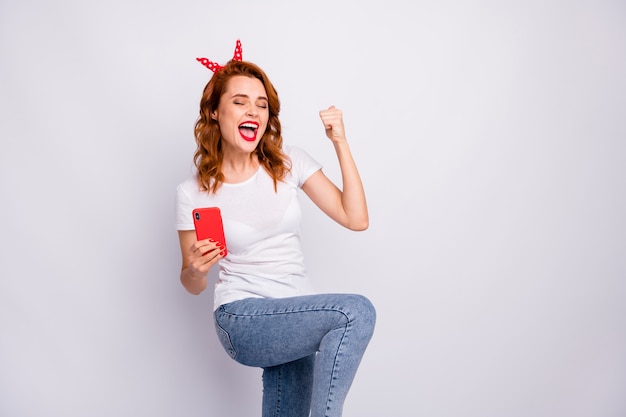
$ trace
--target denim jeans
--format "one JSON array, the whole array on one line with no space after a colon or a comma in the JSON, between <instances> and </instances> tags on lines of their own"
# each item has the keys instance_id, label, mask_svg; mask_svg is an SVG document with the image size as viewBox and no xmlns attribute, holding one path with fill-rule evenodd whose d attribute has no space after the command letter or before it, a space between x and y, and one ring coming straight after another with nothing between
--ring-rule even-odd
<instances>
[{"instance_id":1,"label":"denim jeans","mask_svg":"<svg viewBox=\"0 0 626 417\"><path fill-rule=\"evenodd\" d=\"M349 294L318 294L304 296L274 299L260 298L250 298L222 305L215 312L216 331L223 346L231 358L244 365L263 368L263 417L341 417L345 399L363 355L373 333L376 316L375 309L369 300L361 295Z\"/></svg>"}]
</instances>

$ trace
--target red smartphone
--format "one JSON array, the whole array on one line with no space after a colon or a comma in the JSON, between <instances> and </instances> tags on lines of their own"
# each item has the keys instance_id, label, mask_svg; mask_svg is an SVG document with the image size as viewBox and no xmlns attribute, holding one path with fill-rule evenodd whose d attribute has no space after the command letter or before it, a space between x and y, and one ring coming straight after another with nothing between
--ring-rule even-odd
<instances>
[{"instance_id":1,"label":"red smartphone","mask_svg":"<svg viewBox=\"0 0 626 417\"><path fill-rule=\"evenodd\" d=\"M208 207L206 208L195 208L192 213L197 240L211 239L218 243L222 248L224 256L228 255L220 208L216 207Z\"/></svg>"}]
</instances>

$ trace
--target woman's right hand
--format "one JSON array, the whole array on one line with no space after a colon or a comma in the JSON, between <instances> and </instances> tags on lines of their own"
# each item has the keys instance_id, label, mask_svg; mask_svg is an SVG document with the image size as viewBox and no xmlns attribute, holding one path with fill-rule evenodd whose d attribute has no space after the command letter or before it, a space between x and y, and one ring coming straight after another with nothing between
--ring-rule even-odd
<instances>
[{"instance_id":1,"label":"woman's right hand","mask_svg":"<svg viewBox=\"0 0 626 417\"><path fill-rule=\"evenodd\" d=\"M186 263L192 277L201 278L207 275L211 267L217 263L223 256L222 248L215 242L209 239L194 242L188 250L186 257L187 261Z\"/></svg>"},{"instance_id":2,"label":"woman's right hand","mask_svg":"<svg viewBox=\"0 0 626 417\"><path fill-rule=\"evenodd\" d=\"M178 231L182 258L182 266L180 276L181 283L187 291L193 294L200 294L207 287L207 275L213 265L223 258L222 249L217 243L208 239L200 241L196 241L195 231L191 230Z\"/></svg>"}]
</instances>

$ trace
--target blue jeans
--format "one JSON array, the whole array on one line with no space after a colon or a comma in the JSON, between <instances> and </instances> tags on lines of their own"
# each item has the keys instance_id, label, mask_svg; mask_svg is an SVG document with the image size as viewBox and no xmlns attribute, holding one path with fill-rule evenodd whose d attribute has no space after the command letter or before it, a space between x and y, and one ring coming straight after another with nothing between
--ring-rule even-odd
<instances>
[{"instance_id":1,"label":"blue jeans","mask_svg":"<svg viewBox=\"0 0 626 417\"><path fill-rule=\"evenodd\" d=\"M375 309L369 300L361 295L347 294L319 294L313 295L276 299L250 298L222 305L215 312L216 331L223 346L231 358L244 365L263 368L263 417L340 417L345 399L365 350L373 334L376 316Z\"/></svg>"}]
</instances>

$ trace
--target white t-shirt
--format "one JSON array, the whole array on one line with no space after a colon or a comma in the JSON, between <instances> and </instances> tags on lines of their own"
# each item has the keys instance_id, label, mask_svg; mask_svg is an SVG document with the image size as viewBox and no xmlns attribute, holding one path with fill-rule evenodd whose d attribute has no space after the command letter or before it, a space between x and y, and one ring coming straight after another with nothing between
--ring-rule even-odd
<instances>
[{"instance_id":1,"label":"white t-shirt","mask_svg":"<svg viewBox=\"0 0 626 417\"><path fill-rule=\"evenodd\" d=\"M219 263L219 276L215 287L214 308L230 302L250 297L267 298L279 298L314 293L304 263L300 240L300 230L301 210L298 198L298 190L308 178L322 167L302 149L284 145L283 151L291 160L291 173L282 181L278 182L278 192L275 192L272 179L262 167L250 178L243 182L235 184L223 183L215 195L201 190L195 173L178 186L176 202L176 230L194 230L192 210L196 208L217 206L221 210L228 253Z\"/></svg>"}]
</instances>

